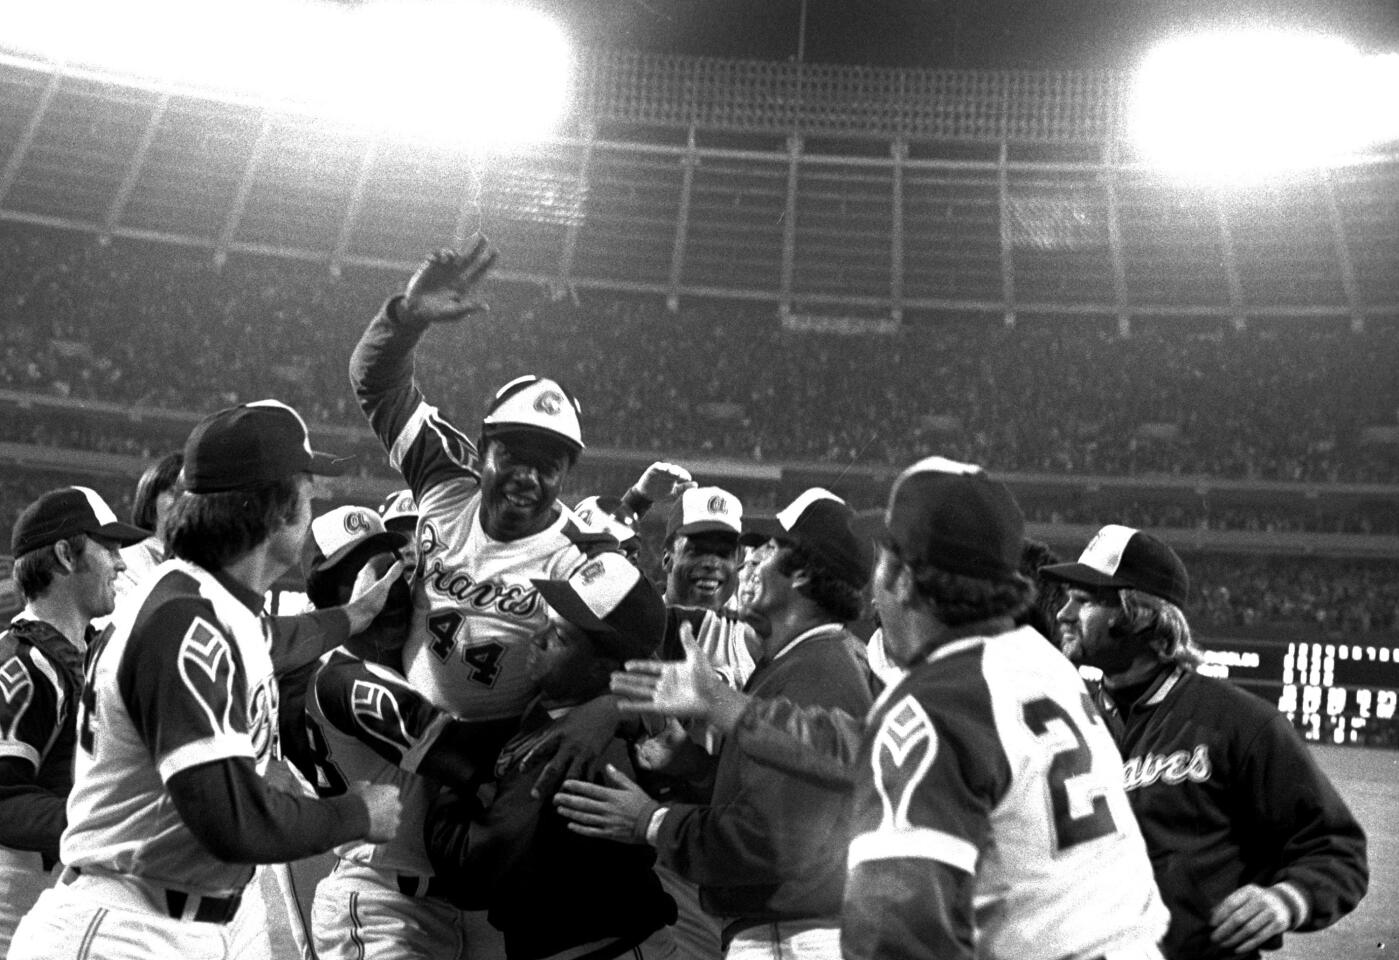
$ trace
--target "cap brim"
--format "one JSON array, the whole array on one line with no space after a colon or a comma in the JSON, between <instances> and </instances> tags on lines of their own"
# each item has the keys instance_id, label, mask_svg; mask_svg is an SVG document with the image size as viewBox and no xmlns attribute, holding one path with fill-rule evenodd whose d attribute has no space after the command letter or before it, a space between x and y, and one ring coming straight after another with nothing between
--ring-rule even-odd
<instances>
[{"instance_id":1,"label":"cap brim","mask_svg":"<svg viewBox=\"0 0 1399 960\"><path fill-rule=\"evenodd\" d=\"M742 534L731 525L718 521L697 521L690 524L682 525L675 530L675 534L691 535L699 533L720 533L728 535L738 539Z\"/></svg>"},{"instance_id":2,"label":"cap brim","mask_svg":"<svg viewBox=\"0 0 1399 960\"><path fill-rule=\"evenodd\" d=\"M613 629L592 611L567 581L543 579L535 579L531 581L548 604L559 616L585 631L611 633Z\"/></svg>"},{"instance_id":3,"label":"cap brim","mask_svg":"<svg viewBox=\"0 0 1399 960\"><path fill-rule=\"evenodd\" d=\"M757 546L771 539L790 539L792 534L775 518L754 517L745 519L739 541L743 546Z\"/></svg>"},{"instance_id":4,"label":"cap brim","mask_svg":"<svg viewBox=\"0 0 1399 960\"><path fill-rule=\"evenodd\" d=\"M343 475L346 471L351 458L337 457L322 452L312 451L311 462L305 471L315 475L322 476L335 477Z\"/></svg>"},{"instance_id":5,"label":"cap brim","mask_svg":"<svg viewBox=\"0 0 1399 960\"><path fill-rule=\"evenodd\" d=\"M506 434L515 433L531 434L554 440L575 453L580 453L586 448L583 443L561 432L544 427L526 423L490 421L483 422L482 437L495 437Z\"/></svg>"},{"instance_id":6,"label":"cap brim","mask_svg":"<svg viewBox=\"0 0 1399 960\"><path fill-rule=\"evenodd\" d=\"M1097 589L1116 589L1130 587L1128 583L1085 564L1077 562L1047 565L1037 571L1038 576L1058 582Z\"/></svg>"},{"instance_id":7,"label":"cap brim","mask_svg":"<svg viewBox=\"0 0 1399 960\"><path fill-rule=\"evenodd\" d=\"M141 542L154 535L152 531L145 530L132 525L120 522L113 522L98 528L92 534L115 542L122 546L129 546Z\"/></svg>"},{"instance_id":8,"label":"cap brim","mask_svg":"<svg viewBox=\"0 0 1399 960\"><path fill-rule=\"evenodd\" d=\"M324 572L333 569L354 555L370 556L399 549L408 544L408 538L400 532L387 531L374 534L363 540L348 544L313 566L313 572Z\"/></svg>"}]
</instances>

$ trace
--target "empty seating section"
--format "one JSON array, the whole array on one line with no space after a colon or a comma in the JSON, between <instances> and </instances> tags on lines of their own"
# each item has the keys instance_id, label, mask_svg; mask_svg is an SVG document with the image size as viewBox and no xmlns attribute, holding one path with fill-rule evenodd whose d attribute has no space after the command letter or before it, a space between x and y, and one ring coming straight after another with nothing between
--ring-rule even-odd
<instances>
[{"instance_id":1,"label":"empty seating section","mask_svg":"<svg viewBox=\"0 0 1399 960\"><path fill-rule=\"evenodd\" d=\"M912 300L1000 303L1003 295L998 179L994 170L951 170L941 167L912 165L904 172L905 299Z\"/></svg>"},{"instance_id":2,"label":"empty seating section","mask_svg":"<svg viewBox=\"0 0 1399 960\"><path fill-rule=\"evenodd\" d=\"M639 151L610 146L595 146L588 165L586 202L582 204L578 247L574 254L573 275L660 290L668 288L675 257L677 226L682 218L682 199L687 159L679 150Z\"/></svg>"},{"instance_id":3,"label":"empty seating section","mask_svg":"<svg viewBox=\"0 0 1399 960\"><path fill-rule=\"evenodd\" d=\"M407 266L428 249L483 231L500 246L505 277L570 287L746 299L834 317L953 311L1006 316L1381 318L1399 311L1399 155L1256 188L1208 188L1176 182L1140 166L1102 162L1120 90L1115 75L894 71L607 55L584 70L580 113L569 135L509 152L475 153L343 128L305 116L69 76L7 62L0 67L0 217L232 251L265 253L342 266ZM805 123L799 138L783 122Z\"/></svg>"},{"instance_id":4,"label":"empty seating section","mask_svg":"<svg viewBox=\"0 0 1399 960\"><path fill-rule=\"evenodd\" d=\"M887 303L890 292L892 261L890 225L893 221L893 172L888 160L875 164L809 162L800 166L797 178L793 294L797 300L813 295L835 301L869 301L877 305Z\"/></svg>"}]
</instances>

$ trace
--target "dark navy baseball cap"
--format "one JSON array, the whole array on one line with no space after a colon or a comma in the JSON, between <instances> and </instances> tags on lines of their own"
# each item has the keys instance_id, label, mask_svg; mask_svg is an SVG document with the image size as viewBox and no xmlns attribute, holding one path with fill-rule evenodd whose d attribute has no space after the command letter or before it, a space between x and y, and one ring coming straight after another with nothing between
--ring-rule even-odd
<instances>
[{"instance_id":1,"label":"dark navy baseball cap","mask_svg":"<svg viewBox=\"0 0 1399 960\"><path fill-rule=\"evenodd\" d=\"M294 409L277 400L262 400L224 409L208 416L194 427L186 443L181 477L185 491L198 494L216 493L248 488L285 479L301 472L331 477L341 475L347 461L311 449L306 423Z\"/></svg>"},{"instance_id":2,"label":"dark navy baseball cap","mask_svg":"<svg viewBox=\"0 0 1399 960\"><path fill-rule=\"evenodd\" d=\"M1121 525L1106 525L1100 529L1081 554L1077 562L1044 566L1039 572L1045 578L1090 589L1134 589L1150 594L1180 607L1185 605L1189 590L1188 574L1182 560L1168 545L1150 534Z\"/></svg>"},{"instance_id":3,"label":"dark navy baseball cap","mask_svg":"<svg viewBox=\"0 0 1399 960\"><path fill-rule=\"evenodd\" d=\"M1025 522L1020 507L1005 484L990 477L981 467L935 456L920 461L905 469L893 483L884 517L884 537L904 561L911 564L924 563L946 572L984 580L1001 581L1013 579L1019 567Z\"/></svg>"},{"instance_id":4,"label":"dark navy baseball cap","mask_svg":"<svg viewBox=\"0 0 1399 960\"><path fill-rule=\"evenodd\" d=\"M126 546L140 542L153 534L147 530L119 521L109 506L98 493L87 487L73 486L47 492L24 509L13 529L11 552L15 558L80 534L100 537Z\"/></svg>"},{"instance_id":5,"label":"dark navy baseball cap","mask_svg":"<svg viewBox=\"0 0 1399 960\"><path fill-rule=\"evenodd\" d=\"M635 565L617 552L605 552L591 559L565 580L533 579L532 583L556 614L586 632L611 655L623 660L652 656L666 633L667 614L664 601Z\"/></svg>"},{"instance_id":6,"label":"dark navy baseball cap","mask_svg":"<svg viewBox=\"0 0 1399 960\"><path fill-rule=\"evenodd\" d=\"M745 518L740 543L750 546L773 540L800 544L825 561L833 572L847 582L861 588L869 581L872 564L871 548L867 538L858 533L855 513L844 500L823 488L809 488L771 518Z\"/></svg>"}]
</instances>

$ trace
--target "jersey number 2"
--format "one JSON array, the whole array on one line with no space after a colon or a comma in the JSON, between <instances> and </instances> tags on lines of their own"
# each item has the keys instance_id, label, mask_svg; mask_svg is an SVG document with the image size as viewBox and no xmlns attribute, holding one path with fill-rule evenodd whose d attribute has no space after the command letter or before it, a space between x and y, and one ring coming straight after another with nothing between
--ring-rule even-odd
<instances>
[{"instance_id":1,"label":"jersey number 2","mask_svg":"<svg viewBox=\"0 0 1399 960\"><path fill-rule=\"evenodd\" d=\"M1100 795L1094 796L1087 811L1076 815L1072 812L1069 790L1069 780L1091 772L1093 755L1078 727L1064 707L1052 699L1039 698L1023 704L1023 719L1032 733L1040 739L1048 737L1052 721L1060 721L1074 739L1074 745L1055 752L1051 761L1048 776L1056 852L1062 852L1077 845L1114 834L1116 827L1105 798Z\"/></svg>"}]
</instances>

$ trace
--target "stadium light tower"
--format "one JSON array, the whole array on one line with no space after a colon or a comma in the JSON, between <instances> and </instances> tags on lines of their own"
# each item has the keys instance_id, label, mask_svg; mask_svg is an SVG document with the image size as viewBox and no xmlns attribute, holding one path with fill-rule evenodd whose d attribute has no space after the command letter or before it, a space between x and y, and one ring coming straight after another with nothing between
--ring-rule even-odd
<instances>
[{"instance_id":1,"label":"stadium light tower","mask_svg":"<svg viewBox=\"0 0 1399 960\"><path fill-rule=\"evenodd\" d=\"M550 133L566 107L572 68L571 48L558 24L534 11L482 0L377 0L352 7L310 0L122 0L45 0L41 3L7 3L0 50L174 90L253 100L375 130L479 147L515 143Z\"/></svg>"},{"instance_id":2,"label":"stadium light tower","mask_svg":"<svg viewBox=\"0 0 1399 960\"><path fill-rule=\"evenodd\" d=\"M1168 41L1149 54L1134 78L1129 131L1140 158L1150 165L1198 181L1241 183L1331 164L1379 144L1399 139L1399 55L1366 56L1339 38L1283 30L1215 31Z\"/></svg>"}]
</instances>

